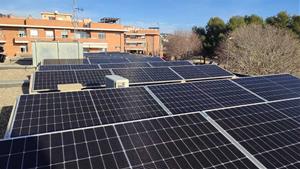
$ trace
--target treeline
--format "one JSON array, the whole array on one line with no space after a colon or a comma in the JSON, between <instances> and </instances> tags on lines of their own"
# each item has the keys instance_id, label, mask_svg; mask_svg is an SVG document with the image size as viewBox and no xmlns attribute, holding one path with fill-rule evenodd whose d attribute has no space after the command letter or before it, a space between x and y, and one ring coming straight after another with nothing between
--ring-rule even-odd
<instances>
[{"instance_id":1,"label":"treeline","mask_svg":"<svg viewBox=\"0 0 300 169\"><path fill-rule=\"evenodd\" d=\"M222 41L223 41L227 34L242 26L247 25L255 24L260 25L271 25L280 28L287 29L296 34L300 37L300 16L298 15L290 16L287 12L283 11L277 14L276 16L272 16L265 19L265 20L261 17L257 15L235 16L231 17L226 24L222 19L218 17L214 17L210 18L210 19L205 27L201 27L193 26L192 31L198 35L202 42L202 55L204 56L213 58L215 55L216 49Z\"/></svg>"}]
</instances>

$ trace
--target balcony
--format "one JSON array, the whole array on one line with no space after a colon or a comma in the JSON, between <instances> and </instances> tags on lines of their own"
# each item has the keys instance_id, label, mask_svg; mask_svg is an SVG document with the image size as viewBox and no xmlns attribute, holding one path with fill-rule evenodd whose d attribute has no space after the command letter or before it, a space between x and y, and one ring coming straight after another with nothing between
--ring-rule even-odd
<instances>
[{"instance_id":1,"label":"balcony","mask_svg":"<svg viewBox=\"0 0 300 169\"><path fill-rule=\"evenodd\" d=\"M143 43L141 44L146 43L146 39L140 38L126 38L126 43L129 43L127 44L132 43Z\"/></svg>"},{"instance_id":2,"label":"balcony","mask_svg":"<svg viewBox=\"0 0 300 169\"><path fill-rule=\"evenodd\" d=\"M29 43L30 40L31 39L25 36L21 36L23 37L18 37L14 38L14 42L17 43Z\"/></svg>"},{"instance_id":3,"label":"balcony","mask_svg":"<svg viewBox=\"0 0 300 169\"><path fill-rule=\"evenodd\" d=\"M126 45L125 48L125 50L146 50L146 47L141 45Z\"/></svg>"}]
</instances>

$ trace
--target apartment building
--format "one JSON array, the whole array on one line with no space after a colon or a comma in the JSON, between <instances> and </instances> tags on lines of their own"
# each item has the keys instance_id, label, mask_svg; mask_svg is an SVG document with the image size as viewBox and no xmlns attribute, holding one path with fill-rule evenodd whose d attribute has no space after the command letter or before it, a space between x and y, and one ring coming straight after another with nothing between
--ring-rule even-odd
<instances>
[{"instance_id":1,"label":"apartment building","mask_svg":"<svg viewBox=\"0 0 300 169\"><path fill-rule=\"evenodd\" d=\"M115 21L119 18L103 18L98 22L94 22L90 19L84 19L75 23L72 20L72 15L64 13L54 12L41 12L41 19L27 17L29 18L20 18L3 15L0 19L0 43L4 48L4 52L8 57L21 56L30 56L32 51L31 46L31 42L36 41L46 41L69 42L79 42L83 44L84 52L99 52L103 51L114 52L123 52L140 53L148 55L162 55L161 49L162 49L160 41L160 33L159 29L144 29L131 27L122 25Z\"/></svg>"}]
</instances>

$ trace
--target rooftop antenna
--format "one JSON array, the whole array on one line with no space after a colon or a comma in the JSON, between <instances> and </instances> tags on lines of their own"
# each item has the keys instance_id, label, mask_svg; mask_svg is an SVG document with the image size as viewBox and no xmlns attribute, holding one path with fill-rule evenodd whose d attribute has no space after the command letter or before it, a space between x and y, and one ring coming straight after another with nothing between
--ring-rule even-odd
<instances>
[{"instance_id":1,"label":"rooftop antenna","mask_svg":"<svg viewBox=\"0 0 300 169\"><path fill-rule=\"evenodd\" d=\"M73 8L72 17L72 23L74 30L74 39L77 39L76 33L79 25L79 21L78 12L83 11L83 10L82 8L78 8L77 4L77 0L73 0L72 10Z\"/></svg>"}]
</instances>

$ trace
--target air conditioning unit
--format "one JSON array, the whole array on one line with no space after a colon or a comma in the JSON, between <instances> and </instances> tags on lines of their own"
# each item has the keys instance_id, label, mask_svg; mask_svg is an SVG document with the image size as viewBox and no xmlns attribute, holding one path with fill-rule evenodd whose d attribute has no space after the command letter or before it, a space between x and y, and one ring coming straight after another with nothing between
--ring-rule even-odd
<instances>
[{"instance_id":1,"label":"air conditioning unit","mask_svg":"<svg viewBox=\"0 0 300 169\"><path fill-rule=\"evenodd\" d=\"M129 80L121 76L115 75L107 75L105 76L106 78L106 87L109 88L122 88L129 87Z\"/></svg>"}]
</instances>

